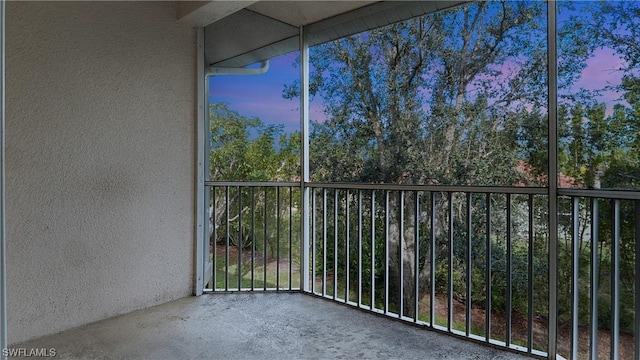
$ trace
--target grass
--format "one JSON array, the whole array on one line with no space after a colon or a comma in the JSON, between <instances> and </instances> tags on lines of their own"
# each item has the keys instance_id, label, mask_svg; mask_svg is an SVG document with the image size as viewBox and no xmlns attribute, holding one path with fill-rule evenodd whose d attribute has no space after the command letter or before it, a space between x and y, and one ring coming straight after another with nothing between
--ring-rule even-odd
<instances>
[{"instance_id":1,"label":"grass","mask_svg":"<svg viewBox=\"0 0 640 360\"><path fill-rule=\"evenodd\" d=\"M288 259L281 259L280 262L279 274L276 260L268 260L266 268L266 282L265 279L265 271L264 262L255 260L255 263L252 283L251 262L243 264L240 275L241 284L240 288L252 288L256 289L273 288L278 287L283 290L289 289L289 283L294 288L299 288L300 280L300 273L298 264L293 263L291 276L289 276L289 264ZM238 270L237 257L230 258L227 270L225 256L216 256L216 289L238 290ZM228 282L226 281L228 274Z\"/></svg>"}]
</instances>

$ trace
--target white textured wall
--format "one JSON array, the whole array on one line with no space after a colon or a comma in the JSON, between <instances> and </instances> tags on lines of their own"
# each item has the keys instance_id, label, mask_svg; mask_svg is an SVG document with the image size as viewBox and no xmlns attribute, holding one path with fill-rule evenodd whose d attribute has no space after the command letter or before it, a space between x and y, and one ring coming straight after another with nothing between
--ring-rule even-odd
<instances>
[{"instance_id":1,"label":"white textured wall","mask_svg":"<svg viewBox=\"0 0 640 360\"><path fill-rule=\"evenodd\" d=\"M186 296L192 292L195 182L195 30L176 22L173 3L169 2L7 2L7 209L9 342L15 343L126 312Z\"/></svg>"}]
</instances>

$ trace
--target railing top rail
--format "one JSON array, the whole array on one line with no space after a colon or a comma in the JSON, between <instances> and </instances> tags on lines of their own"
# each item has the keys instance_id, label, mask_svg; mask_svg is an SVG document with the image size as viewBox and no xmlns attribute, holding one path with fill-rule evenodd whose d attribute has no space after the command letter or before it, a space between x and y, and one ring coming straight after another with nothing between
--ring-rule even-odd
<instances>
[{"instance_id":1,"label":"railing top rail","mask_svg":"<svg viewBox=\"0 0 640 360\"><path fill-rule=\"evenodd\" d=\"M341 183L309 182L304 185L311 188L370 190L417 191L448 192L483 193L537 195L547 195L549 190L545 187L525 187L503 186L473 186L451 185L412 185L377 183ZM640 191L628 190L592 189L572 188L559 188L557 193L561 196L629 200L640 200ZM204 186L257 187L300 187L300 182L280 182L258 181L206 181Z\"/></svg>"},{"instance_id":2,"label":"railing top rail","mask_svg":"<svg viewBox=\"0 0 640 360\"><path fill-rule=\"evenodd\" d=\"M528 194L543 195L547 195L547 189L543 187L518 187L496 186L470 186L448 185L413 185L391 184L375 184L353 183L312 183L306 183L306 186L313 188L357 189L364 190L388 190L421 191L448 192L490 193Z\"/></svg>"},{"instance_id":3,"label":"railing top rail","mask_svg":"<svg viewBox=\"0 0 640 360\"><path fill-rule=\"evenodd\" d=\"M205 186L213 186L248 187L300 187L300 182L285 182L251 181L205 181Z\"/></svg>"},{"instance_id":4,"label":"railing top rail","mask_svg":"<svg viewBox=\"0 0 640 360\"><path fill-rule=\"evenodd\" d=\"M304 185L313 188L349 189L372 190L393 190L416 191L455 192L488 193L532 194L537 195L542 195L547 194L547 189L543 187L518 187L496 186L468 186L446 185L416 185L388 184L382 183L378 184L372 183L331 183L309 182ZM274 182L252 181L206 181L204 186L259 187L300 187L300 182Z\"/></svg>"},{"instance_id":5,"label":"railing top rail","mask_svg":"<svg viewBox=\"0 0 640 360\"><path fill-rule=\"evenodd\" d=\"M640 200L640 191L628 190L593 189L567 188L558 188L558 195L563 196L577 197L594 198L614 199L627 200Z\"/></svg>"}]
</instances>

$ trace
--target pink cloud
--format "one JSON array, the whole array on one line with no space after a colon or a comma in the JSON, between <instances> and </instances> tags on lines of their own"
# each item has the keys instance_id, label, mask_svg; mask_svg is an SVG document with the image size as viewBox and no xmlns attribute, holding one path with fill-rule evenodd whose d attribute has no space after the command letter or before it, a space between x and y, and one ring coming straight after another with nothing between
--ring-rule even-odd
<instances>
[{"instance_id":1,"label":"pink cloud","mask_svg":"<svg viewBox=\"0 0 640 360\"><path fill-rule=\"evenodd\" d=\"M604 48L595 50L592 58L587 60L587 67L582 71L580 80L576 84L576 86L591 90L600 89L608 85L619 85L621 81L622 75L620 69L627 65L625 61L611 49Z\"/></svg>"}]
</instances>

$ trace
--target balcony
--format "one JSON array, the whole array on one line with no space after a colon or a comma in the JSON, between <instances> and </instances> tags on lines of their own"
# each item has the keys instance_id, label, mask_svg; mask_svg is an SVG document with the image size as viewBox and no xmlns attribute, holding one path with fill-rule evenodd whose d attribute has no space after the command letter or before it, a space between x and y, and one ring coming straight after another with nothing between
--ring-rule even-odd
<instances>
[{"instance_id":1,"label":"balcony","mask_svg":"<svg viewBox=\"0 0 640 360\"><path fill-rule=\"evenodd\" d=\"M640 355L640 105L638 2L524 1L443 1L323 1L47 2L1 2L0 51L2 114L0 189L0 236L0 360L6 357L4 350L55 348L60 358L363 357L639 359ZM271 63L271 77L283 55L294 78L269 89L250 83L235 93L244 100L258 92L260 114L234 112L217 118L211 74L263 74ZM238 128L245 145L265 133L266 147L252 147L253 165L273 160L272 165L219 176L215 168L240 164L216 153L223 141L213 140L213 133L232 121L266 125ZM291 156L266 158L287 147ZM246 148L230 146L232 155L249 153ZM276 108L284 111L269 119L263 115ZM527 175L518 174L522 164L532 167ZM267 169L287 168L288 173L268 173ZM278 106L297 97L290 109ZM240 83L236 77L221 87Z\"/></svg>"},{"instance_id":2,"label":"balcony","mask_svg":"<svg viewBox=\"0 0 640 360\"><path fill-rule=\"evenodd\" d=\"M637 244L640 209L636 192L565 189L559 193L559 234L556 254L551 256L548 225L548 197L544 188L498 187L412 186L377 184L307 184L310 208L302 212L300 186L295 183L208 183L211 208L209 286L204 290L211 293L244 292L297 291L403 322L529 356L546 357L550 332L555 333L559 356L585 358L591 355L632 360L636 342L633 333L633 312L639 301L633 295L633 285L639 280L632 270L620 271L621 245ZM550 282L557 282L558 324L555 328L548 323ZM308 213L308 248L301 243L302 213ZM552 266L559 268L556 279L550 277Z\"/></svg>"}]
</instances>

